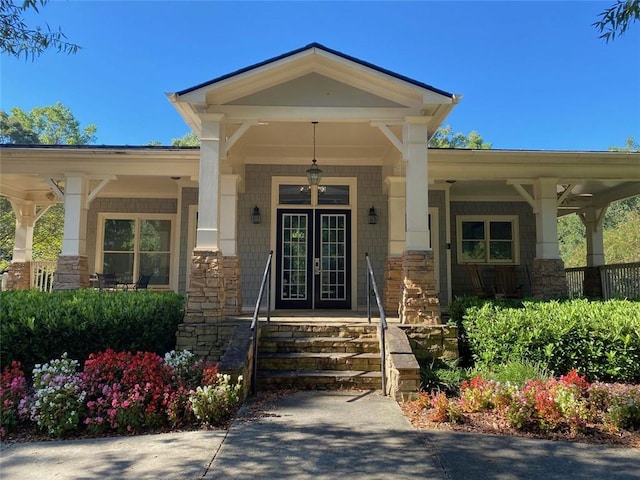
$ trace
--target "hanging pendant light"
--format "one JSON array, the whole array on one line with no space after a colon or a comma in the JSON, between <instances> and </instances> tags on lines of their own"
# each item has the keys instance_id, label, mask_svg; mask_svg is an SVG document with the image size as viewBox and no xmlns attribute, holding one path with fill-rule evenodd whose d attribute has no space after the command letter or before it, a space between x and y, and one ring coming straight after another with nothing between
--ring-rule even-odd
<instances>
[{"instance_id":1,"label":"hanging pendant light","mask_svg":"<svg viewBox=\"0 0 640 480\"><path fill-rule=\"evenodd\" d=\"M307 179L310 186L318 186L322 176L322 170L317 166L316 153L316 129L317 121L313 121L313 155L312 164L310 168L306 170Z\"/></svg>"}]
</instances>

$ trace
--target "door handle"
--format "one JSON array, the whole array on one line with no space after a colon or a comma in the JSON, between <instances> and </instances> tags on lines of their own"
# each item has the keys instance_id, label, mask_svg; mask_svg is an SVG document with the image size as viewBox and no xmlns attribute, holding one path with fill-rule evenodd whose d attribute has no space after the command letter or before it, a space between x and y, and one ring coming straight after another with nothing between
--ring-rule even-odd
<instances>
[{"instance_id":1,"label":"door handle","mask_svg":"<svg viewBox=\"0 0 640 480\"><path fill-rule=\"evenodd\" d=\"M314 273L315 275L319 275L321 273L320 266L320 260L319 258L315 258L314 261Z\"/></svg>"}]
</instances>

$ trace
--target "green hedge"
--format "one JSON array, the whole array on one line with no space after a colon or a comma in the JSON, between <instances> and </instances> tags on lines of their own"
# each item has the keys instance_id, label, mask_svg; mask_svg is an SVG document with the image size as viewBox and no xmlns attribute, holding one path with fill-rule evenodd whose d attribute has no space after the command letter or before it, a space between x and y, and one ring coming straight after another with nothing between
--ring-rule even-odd
<instances>
[{"instance_id":1,"label":"green hedge","mask_svg":"<svg viewBox=\"0 0 640 480\"><path fill-rule=\"evenodd\" d=\"M4 366L17 359L29 370L34 364L46 362L53 358L59 358L64 352L68 352L69 357L83 362L89 354L111 348L117 351L150 351L162 354L175 348L175 336L178 324L182 322L184 311L184 298L176 293L147 291L129 292L105 292L84 289L78 290L46 293L35 291L14 291L0 292L0 310L2 320L0 326L0 361Z\"/></svg>"},{"instance_id":2,"label":"green hedge","mask_svg":"<svg viewBox=\"0 0 640 480\"><path fill-rule=\"evenodd\" d=\"M524 301L518 306L490 302L465 308L463 324L464 333L474 359L478 364L490 366L513 361L533 362L543 365L556 375L566 374L573 369L593 380L640 382L640 303L625 300L593 301L578 299L566 301Z\"/></svg>"}]
</instances>

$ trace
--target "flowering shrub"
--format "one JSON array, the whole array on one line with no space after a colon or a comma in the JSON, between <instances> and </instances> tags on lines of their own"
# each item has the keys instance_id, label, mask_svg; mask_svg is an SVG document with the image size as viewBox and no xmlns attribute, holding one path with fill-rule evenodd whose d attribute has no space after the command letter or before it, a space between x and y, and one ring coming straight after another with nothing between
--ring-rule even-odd
<instances>
[{"instance_id":1,"label":"flowering shrub","mask_svg":"<svg viewBox=\"0 0 640 480\"><path fill-rule=\"evenodd\" d=\"M19 363L15 362L3 369L0 385L1 412L0 437L4 438L21 420L32 421L52 436L58 437L84 427L91 433L118 432L134 432L168 426L185 426L198 420L213 426L227 419L238 405L242 376L232 385L230 376L219 374L217 364L197 359L189 351L168 352L164 358L149 352L118 352L110 349L92 355L85 362L83 372L77 372L78 362L68 358L66 353L60 358L35 367L33 371L34 394L28 395L24 374Z\"/></svg>"},{"instance_id":2,"label":"flowering shrub","mask_svg":"<svg viewBox=\"0 0 640 480\"><path fill-rule=\"evenodd\" d=\"M92 431L102 431L109 428L119 431L138 431L144 427L158 427L167 424L167 406L176 394L173 381L173 369L165 364L162 358L152 352L116 352L110 349L104 352L93 354L86 360L82 377L87 394L87 401L88 414L84 422Z\"/></svg>"},{"instance_id":3,"label":"flowering shrub","mask_svg":"<svg viewBox=\"0 0 640 480\"><path fill-rule=\"evenodd\" d=\"M236 384L231 384L231 377L228 375L217 374L214 383L198 387L189 397L195 416L206 424L211 425L217 424L228 418L239 401L239 393L243 376L239 376Z\"/></svg>"},{"instance_id":4,"label":"flowering shrub","mask_svg":"<svg viewBox=\"0 0 640 480\"><path fill-rule=\"evenodd\" d=\"M17 426L20 415L19 414L20 401L26 397L24 372L22 371L20 362L14 360L10 366L5 366L2 372L0 380L0 439Z\"/></svg>"},{"instance_id":5,"label":"flowering shrub","mask_svg":"<svg viewBox=\"0 0 640 480\"><path fill-rule=\"evenodd\" d=\"M584 430L588 422L602 422L611 430L640 428L640 386L626 386L606 384L590 384L584 377L571 370L568 374L557 379L552 378L544 381L539 379L530 380L520 387L485 379L481 376L477 376L461 384L459 398L449 398L441 392L432 396L423 393L414 403L416 408L429 409L427 415L430 420L437 422L459 422L463 420L463 413L471 413L486 410L493 410L498 415L503 417L509 425L518 430L550 432L564 430L574 434Z\"/></svg>"},{"instance_id":6,"label":"flowering shrub","mask_svg":"<svg viewBox=\"0 0 640 480\"><path fill-rule=\"evenodd\" d=\"M46 429L49 435L57 437L76 429L79 424L85 396L77 369L78 362L67 358L66 352L60 359L55 359L42 365L36 365L32 373L35 392L31 406L31 417L41 428Z\"/></svg>"}]
</instances>

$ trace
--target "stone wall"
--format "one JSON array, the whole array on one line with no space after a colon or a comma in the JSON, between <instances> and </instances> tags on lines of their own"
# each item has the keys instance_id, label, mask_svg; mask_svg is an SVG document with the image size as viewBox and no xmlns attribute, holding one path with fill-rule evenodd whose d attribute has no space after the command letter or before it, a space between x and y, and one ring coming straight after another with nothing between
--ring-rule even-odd
<instances>
[{"instance_id":1,"label":"stone wall","mask_svg":"<svg viewBox=\"0 0 640 480\"><path fill-rule=\"evenodd\" d=\"M7 290L26 290L30 289L31 283L30 275L31 275L31 262L12 262L9 266L6 286Z\"/></svg>"},{"instance_id":2,"label":"stone wall","mask_svg":"<svg viewBox=\"0 0 640 480\"><path fill-rule=\"evenodd\" d=\"M403 287L400 308L400 319L403 324L425 324L436 325L440 324L440 309L439 302L435 288L435 276L432 251L408 251L403 252L402 263L402 269Z\"/></svg>"},{"instance_id":3,"label":"stone wall","mask_svg":"<svg viewBox=\"0 0 640 480\"><path fill-rule=\"evenodd\" d=\"M243 402L250 392L252 371L254 355L253 342L253 333L250 327L250 323L247 321L236 326L225 350L219 366L219 372L225 374L231 375L234 384L241 375L242 377L240 396L240 401Z\"/></svg>"},{"instance_id":4,"label":"stone wall","mask_svg":"<svg viewBox=\"0 0 640 480\"><path fill-rule=\"evenodd\" d=\"M564 297L568 296L568 288L564 262L560 259L536 259L533 260L532 279L532 293L534 297L546 299Z\"/></svg>"},{"instance_id":5,"label":"stone wall","mask_svg":"<svg viewBox=\"0 0 640 480\"><path fill-rule=\"evenodd\" d=\"M412 325L402 325L400 327L406 335L412 350L418 360L438 359L449 360L457 359L459 357L458 344L458 330L456 326L444 325L434 326Z\"/></svg>"},{"instance_id":6,"label":"stone wall","mask_svg":"<svg viewBox=\"0 0 640 480\"><path fill-rule=\"evenodd\" d=\"M233 336L235 330L240 321L226 321L228 322L208 323L184 323L179 325L176 337L176 349L187 349L200 358L207 359L216 362L221 361Z\"/></svg>"},{"instance_id":7,"label":"stone wall","mask_svg":"<svg viewBox=\"0 0 640 480\"><path fill-rule=\"evenodd\" d=\"M223 278L225 297L225 315L236 315L242 312L241 270L240 265L240 258L237 256L223 256Z\"/></svg>"},{"instance_id":8,"label":"stone wall","mask_svg":"<svg viewBox=\"0 0 640 480\"><path fill-rule=\"evenodd\" d=\"M419 391L420 383L420 367L412 350L406 335L398 326L393 325L388 327L385 337L385 371L387 376L386 389L385 393L400 402L412 399L416 396Z\"/></svg>"},{"instance_id":9,"label":"stone wall","mask_svg":"<svg viewBox=\"0 0 640 480\"><path fill-rule=\"evenodd\" d=\"M402 280L403 276L402 269L402 257L387 257L385 265L385 268L383 280L384 284L383 303L383 307L387 316L394 316L399 315L399 309L402 296L403 284Z\"/></svg>"},{"instance_id":10,"label":"stone wall","mask_svg":"<svg viewBox=\"0 0 640 480\"><path fill-rule=\"evenodd\" d=\"M88 258L85 256L72 256L62 255L58 257L57 266L53 288L54 291L68 290L82 288L88 288L90 285L89 279Z\"/></svg>"}]
</instances>

